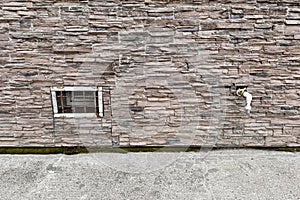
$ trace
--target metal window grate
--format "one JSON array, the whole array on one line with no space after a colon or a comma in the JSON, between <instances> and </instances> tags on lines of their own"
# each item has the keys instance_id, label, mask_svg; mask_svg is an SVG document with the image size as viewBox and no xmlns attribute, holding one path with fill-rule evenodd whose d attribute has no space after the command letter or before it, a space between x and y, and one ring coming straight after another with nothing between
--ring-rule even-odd
<instances>
[{"instance_id":1,"label":"metal window grate","mask_svg":"<svg viewBox=\"0 0 300 200\"><path fill-rule=\"evenodd\" d=\"M94 91L56 91L56 98L58 113L98 113L99 111L98 98L98 92Z\"/></svg>"},{"instance_id":2,"label":"metal window grate","mask_svg":"<svg viewBox=\"0 0 300 200\"><path fill-rule=\"evenodd\" d=\"M53 111L54 117L59 117L63 118L67 117L73 117L77 118L84 117L104 117L103 106L102 87L94 87L72 86L66 86L64 87L51 87L51 91Z\"/></svg>"}]
</instances>

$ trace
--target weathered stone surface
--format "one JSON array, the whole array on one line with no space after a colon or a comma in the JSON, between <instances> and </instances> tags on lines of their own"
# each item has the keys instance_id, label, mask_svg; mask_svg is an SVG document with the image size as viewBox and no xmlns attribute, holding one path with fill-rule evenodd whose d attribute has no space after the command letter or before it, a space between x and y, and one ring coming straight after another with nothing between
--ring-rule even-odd
<instances>
[{"instance_id":1,"label":"weathered stone surface","mask_svg":"<svg viewBox=\"0 0 300 200\"><path fill-rule=\"evenodd\" d=\"M5 1L0 3L0 146L72 146L76 145L97 146L138 146L142 145L157 146L190 145L241 146L299 146L300 140L299 100L300 96L299 48L300 30L299 23L300 17L299 2L290 0L268 1L246 1L242 0L209 2L200 0L164 1L153 1L149 0L129 1L103 0L105 1L83 0L65 1L53 0L45 2L30 0L28 1ZM53 118L50 87L63 85L76 86L103 86L104 117L83 119L73 118ZM246 86L253 95L251 115L245 113L245 100L235 95L236 88Z\"/></svg>"}]
</instances>

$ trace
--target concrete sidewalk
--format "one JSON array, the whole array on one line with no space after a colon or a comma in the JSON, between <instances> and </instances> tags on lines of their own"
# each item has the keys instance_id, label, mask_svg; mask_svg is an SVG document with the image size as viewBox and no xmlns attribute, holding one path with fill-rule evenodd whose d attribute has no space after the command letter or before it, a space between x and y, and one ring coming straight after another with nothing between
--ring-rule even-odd
<instances>
[{"instance_id":1,"label":"concrete sidewalk","mask_svg":"<svg viewBox=\"0 0 300 200\"><path fill-rule=\"evenodd\" d=\"M285 200L290 199L295 200L300 199L300 153L282 152L255 150L219 150L206 153L202 152L164 153L155 152L151 153L129 153L125 154L113 153L102 153L71 155L0 155L0 200L21 200L25 199L32 200L54 199L65 200L82 200L135 199L157 200L162 199L168 200L231 199L281 199Z\"/></svg>"}]
</instances>

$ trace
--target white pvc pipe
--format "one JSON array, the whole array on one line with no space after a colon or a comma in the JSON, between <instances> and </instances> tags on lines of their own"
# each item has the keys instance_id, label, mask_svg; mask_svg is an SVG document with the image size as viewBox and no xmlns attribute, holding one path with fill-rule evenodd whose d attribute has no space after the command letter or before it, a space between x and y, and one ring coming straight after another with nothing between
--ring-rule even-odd
<instances>
[{"instance_id":1,"label":"white pvc pipe","mask_svg":"<svg viewBox=\"0 0 300 200\"><path fill-rule=\"evenodd\" d=\"M247 102L245 109L246 107L247 112L250 113L251 109L251 107L252 95L248 92L247 91L243 93L243 95L246 99L246 104Z\"/></svg>"}]
</instances>

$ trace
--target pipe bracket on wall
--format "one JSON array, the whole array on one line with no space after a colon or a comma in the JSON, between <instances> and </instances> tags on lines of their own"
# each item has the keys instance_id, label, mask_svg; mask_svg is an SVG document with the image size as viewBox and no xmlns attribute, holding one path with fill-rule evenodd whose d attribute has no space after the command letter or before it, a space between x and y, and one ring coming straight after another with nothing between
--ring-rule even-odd
<instances>
[{"instance_id":1,"label":"pipe bracket on wall","mask_svg":"<svg viewBox=\"0 0 300 200\"><path fill-rule=\"evenodd\" d=\"M247 87L243 87L245 88L241 88L237 89L236 93L238 96L242 96L246 98L246 104L245 108L248 114L250 114L251 110L252 106L251 108L252 95L247 91Z\"/></svg>"}]
</instances>

